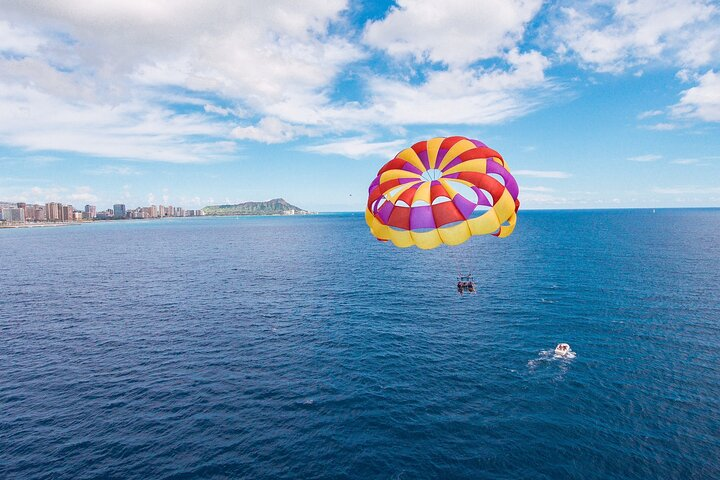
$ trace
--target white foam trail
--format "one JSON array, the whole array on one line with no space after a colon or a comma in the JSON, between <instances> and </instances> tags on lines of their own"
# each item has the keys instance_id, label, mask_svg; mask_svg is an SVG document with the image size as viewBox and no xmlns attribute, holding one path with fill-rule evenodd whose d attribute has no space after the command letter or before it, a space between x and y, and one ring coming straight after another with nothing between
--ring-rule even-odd
<instances>
[{"instance_id":1,"label":"white foam trail","mask_svg":"<svg viewBox=\"0 0 720 480\"><path fill-rule=\"evenodd\" d=\"M555 353L554 349L550 350L541 350L536 358L528 361L527 365L530 371L535 371L540 366L544 364L550 364L555 362L559 362L559 366L564 373L570 360L576 358L576 353L572 351L567 352L565 355L560 355Z\"/></svg>"}]
</instances>

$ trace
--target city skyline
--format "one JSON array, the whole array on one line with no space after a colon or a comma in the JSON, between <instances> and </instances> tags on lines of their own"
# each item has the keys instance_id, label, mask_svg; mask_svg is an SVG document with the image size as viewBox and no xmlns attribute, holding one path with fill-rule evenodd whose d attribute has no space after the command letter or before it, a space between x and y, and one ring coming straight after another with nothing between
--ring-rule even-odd
<instances>
[{"instance_id":1,"label":"city skyline","mask_svg":"<svg viewBox=\"0 0 720 480\"><path fill-rule=\"evenodd\" d=\"M449 1L430 17L429 1L344 2L339 0L259 4L255 2L163 3L125 2L96 8L79 1L33 3L5 0L0 19L0 200L45 203L52 199L71 204L182 204L194 209L213 204L283 198L312 211L363 211L368 187L380 166L402 149L429 137L459 135L476 138L502 153L520 184L521 208L720 207L720 27L720 6L710 0L679 0L659 5L653 1L545 2L529 0L498 2Z\"/></svg>"},{"instance_id":2,"label":"city skyline","mask_svg":"<svg viewBox=\"0 0 720 480\"><path fill-rule=\"evenodd\" d=\"M143 219L174 217L199 216L206 215L202 210L192 209L187 209L170 205L153 205L128 209L124 203L113 204L112 208L97 211L97 206L86 204L82 210L78 210L72 205L59 202L50 202L42 204L19 202L0 202L0 224L53 223L61 223L98 220Z\"/></svg>"}]
</instances>

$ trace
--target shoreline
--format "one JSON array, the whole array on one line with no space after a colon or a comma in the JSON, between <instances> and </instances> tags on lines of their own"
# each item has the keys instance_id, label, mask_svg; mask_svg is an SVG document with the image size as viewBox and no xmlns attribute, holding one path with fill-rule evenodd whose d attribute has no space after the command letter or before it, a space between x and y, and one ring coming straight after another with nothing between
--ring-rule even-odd
<instances>
[{"instance_id":1,"label":"shoreline","mask_svg":"<svg viewBox=\"0 0 720 480\"><path fill-rule=\"evenodd\" d=\"M20 224L4 225L0 225L0 229L8 229L31 228L59 227L75 225L80 225L86 222L59 222L57 223L36 223Z\"/></svg>"},{"instance_id":2,"label":"shoreline","mask_svg":"<svg viewBox=\"0 0 720 480\"><path fill-rule=\"evenodd\" d=\"M207 218L222 218L245 217L301 217L322 215L324 212L310 212L308 213L291 215L285 214L251 214L229 215L205 215L177 217L147 218L134 218L91 220L67 222L59 222L53 223L49 222L45 222L18 224L0 224L0 229L37 228L89 225L99 223L129 222L146 221L162 221L174 219Z\"/></svg>"}]
</instances>

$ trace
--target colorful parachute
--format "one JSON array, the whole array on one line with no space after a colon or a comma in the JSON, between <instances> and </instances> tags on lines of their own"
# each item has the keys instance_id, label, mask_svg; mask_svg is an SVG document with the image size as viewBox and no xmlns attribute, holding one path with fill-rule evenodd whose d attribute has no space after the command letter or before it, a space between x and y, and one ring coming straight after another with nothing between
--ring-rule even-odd
<instances>
[{"instance_id":1,"label":"colorful parachute","mask_svg":"<svg viewBox=\"0 0 720 480\"><path fill-rule=\"evenodd\" d=\"M365 218L373 235L381 241L391 240L398 247L416 246L422 249L432 249L442 244L459 245L474 235L492 234L499 237L505 237L512 233L516 223L516 213L519 207L518 186L501 155L480 141L455 136L421 141L399 153L381 168L370 187Z\"/></svg>"}]
</instances>

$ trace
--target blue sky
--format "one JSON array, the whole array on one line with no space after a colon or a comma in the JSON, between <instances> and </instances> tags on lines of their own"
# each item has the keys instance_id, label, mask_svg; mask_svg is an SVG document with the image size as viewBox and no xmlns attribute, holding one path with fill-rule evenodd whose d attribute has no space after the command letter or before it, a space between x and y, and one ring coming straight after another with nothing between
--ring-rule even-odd
<instances>
[{"instance_id":1,"label":"blue sky","mask_svg":"<svg viewBox=\"0 0 720 480\"><path fill-rule=\"evenodd\" d=\"M121 201L129 205L170 204L196 209L205 205L282 197L303 208L321 211L363 210L369 184L382 164L416 141L437 136L462 135L482 140L503 154L520 183L522 208L582 208L720 206L720 4L708 0L547 2L537 0L350 2L340 0L274 1L156 1L91 2L76 0L36 2L0 0L0 201L92 203L103 209Z\"/></svg>"}]
</instances>

